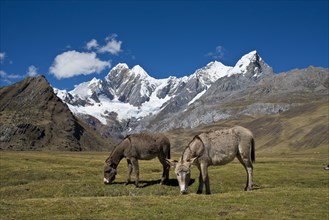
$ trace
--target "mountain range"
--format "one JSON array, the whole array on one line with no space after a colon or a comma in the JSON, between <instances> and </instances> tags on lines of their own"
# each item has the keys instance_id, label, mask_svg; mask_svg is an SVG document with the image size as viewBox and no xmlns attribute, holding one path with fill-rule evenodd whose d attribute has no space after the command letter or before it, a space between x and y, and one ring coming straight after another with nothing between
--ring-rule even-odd
<instances>
[{"instance_id":1,"label":"mountain range","mask_svg":"<svg viewBox=\"0 0 329 220\"><path fill-rule=\"evenodd\" d=\"M169 77L165 79L156 79L148 75L142 67L137 65L130 69L127 64L119 64L114 67L103 80L94 78L90 81L79 84L71 92L55 89L55 93L66 103L74 114L83 119L95 129L100 131L103 136L117 139L121 138L130 132L139 132L144 130L151 131L164 131L180 127L190 127L197 126L203 122L192 120L185 121L179 116L193 107L196 102L206 94L214 90L214 84L219 81L226 81L231 78L237 85L227 82L222 85L222 90L228 91L232 91L254 85L261 80L274 74L272 68L265 63L255 50L241 57L234 67L227 66L217 61L212 62L197 70L193 74L181 78L173 77ZM219 118L215 117L214 120L229 117L222 114ZM178 119L181 123L172 123ZM167 121L171 121L169 127Z\"/></svg>"},{"instance_id":2,"label":"mountain range","mask_svg":"<svg viewBox=\"0 0 329 220\"><path fill-rule=\"evenodd\" d=\"M218 125L229 125L239 124L244 125L253 130L260 141L266 145L270 143L281 144L277 142L287 136L292 140L296 135L295 130L302 129L295 127L294 123L304 117L310 117L310 120L303 120L303 133L307 136L300 136L297 141L287 143L292 146L298 145L305 146L300 142L309 143L315 147L324 143L328 143L328 139L324 137L328 130L328 124L318 120L328 120L327 115L329 91L329 68L310 67L303 69L296 69L286 72L275 74L272 69L260 56L255 50L243 56L234 66L227 66L217 61L212 62L201 68L196 70L193 74L180 78L172 76L164 79L156 79L152 77L139 65L129 68L127 64L120 63L110 70L103 80L94 78L90 81L79 84L71 91L60 90L51 87L44 76L29 77L22 81L9 86L0 88L0 150L105 150L111 150L115 143L123 139L127 134L142 132L162 132L172 137L173 149L181 150L182 139L187 141L197 131ZM311 112L317 112L312 122ZM320 141L314 142L314 137Z\"/></svg>"},{"instance_id":3,"label":"mountain range","mask_svg":"<svg viewBox=\"0 0 329 220\"><path fill-rule=\"evenodd\" d=\"M142 131L163 132L179 128L193 128L203 125L208 125L219 120L236 118L242 115L248 115L271 114L285 111L304 102L299 99L306 95L318 95L322 97L328 95L328 69L311 67L303 70L295 70L285 73L275 74L272 69L260 56L255 50L243 56L234 66L226 66L216 60L197 70L191 75L179 78L173 76L163 79L156 79L152 77L139 65L129 68L127 64L117 64L103 80L94 78L90 81L79 84L72 91L68 91L55 89L55 93L65 102L73 113L103 135L105 137L110 137L118 141L128 134Z\"/></svg>"}]
</instances>

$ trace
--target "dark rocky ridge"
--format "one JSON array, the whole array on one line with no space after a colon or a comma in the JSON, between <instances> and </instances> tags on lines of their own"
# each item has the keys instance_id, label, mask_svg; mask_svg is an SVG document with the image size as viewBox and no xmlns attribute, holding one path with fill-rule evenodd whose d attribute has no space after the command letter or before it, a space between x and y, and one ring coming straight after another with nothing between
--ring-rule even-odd
<instances>
[{"instance_id":1,"label":"dark rocky ridge","mask_svg":"<svg viewBox=\"0 0 329 220\"><path fill-rule=\"evenodd\" d=\"M66 150L71 151L94 150L108 150L112 148L113 144L111 140L107 140L102 137L76 118L70 111L67 106L55 95L52 88L48 83L44 76L40 76L33 78L29 77L22 81L7 87L0 88L0 150Z\"/></svg>"}]
</instances>

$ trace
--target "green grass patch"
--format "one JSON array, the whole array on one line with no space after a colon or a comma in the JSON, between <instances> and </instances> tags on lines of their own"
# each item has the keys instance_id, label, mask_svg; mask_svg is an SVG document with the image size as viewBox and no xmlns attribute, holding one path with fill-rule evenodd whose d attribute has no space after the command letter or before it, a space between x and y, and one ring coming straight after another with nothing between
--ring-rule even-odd
<instances>
[{"instance_id":1,"label":"green grass patch","mask_svg":"<svg viewBox=\"0 0 329 220\"><path fill-rule=\"evenodd\" d=\"M110 185L103 185L103 163L109 154L98 152L85 152L81 153L61 152L1 152L0 193L0 219L295 219L329 219L328 207L329 201L329 172L323 169L329 161L327 147L294 153L276 154L264 153L257 156L254 166L254 182L259 185L258 189L250 192L243 192L246 180L246 174L241 164L236 160L225 166L209 168L210 178L211 195L195 195L198 185L198 171L196 167L192 168L192 177L194 181L189 188L190 194L186 195L180 195L173 171L170 172L171 185L158 185L162 173L162 168L158 160L140 161L140 188L135 189L132 183L126 187L123 183L126 178L127 169L125 159L121 162L118 168L118 174L114 184ZM172 158L178 158L177 154Z\"/></svg>"}]
</instances>

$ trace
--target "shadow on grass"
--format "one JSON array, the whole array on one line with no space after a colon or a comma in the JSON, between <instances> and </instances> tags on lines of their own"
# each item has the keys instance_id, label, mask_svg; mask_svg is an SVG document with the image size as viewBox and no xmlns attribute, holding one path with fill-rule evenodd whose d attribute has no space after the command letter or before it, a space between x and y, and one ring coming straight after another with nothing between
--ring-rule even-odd
<instances>
[{"instance_id":1,"label":"shadow on grass","mask_svg":"<svg viewBox=\"0 0 329 220\"><path fill-rule=\"evenodd\" d=\"M141 181L138 183L143 184L145 185L140 186L140 188L144 188L152 185L160 184L160 181L162 180L154 180L150 181ZM163 185L175 187L179 186L177 179L170 179ZM195 179L191 179L189 185L189 186L193 184L195 181Z\"/></svg>"},{"instance_id":2,"label":"shadow on grass","mask_svg":"<svg viewBox=\"0 0 329 220\"><path fill-rule=\"evenodd\" d=\"M149 186L160 184L161 179L157 180L149 180L151 181L145 180L140 180L139 183L139 188L145 188ZM178 183L177 179L170 179L163 185L175 187L179 186ZM124 182L114 182L110 184L107 185L123 185L126 183ZM195 179L191 179L189 183L189 187L190 186L195 182ZM132 181L128 183L130 184L134 184L134 181Z\"/></svg>"},{"instance_id":3,"label":"shadow on grass","mask_svg":"<svg viewBox=\"0 0 329 220\"><path fill-rule=\"evenodd\" d=\"M268 185L262 185L254 183L252 186L252 190L251 188L252 191L257 190L265 189L270 188L274 188L274 186Z\"/></svg>"}]
</instances>

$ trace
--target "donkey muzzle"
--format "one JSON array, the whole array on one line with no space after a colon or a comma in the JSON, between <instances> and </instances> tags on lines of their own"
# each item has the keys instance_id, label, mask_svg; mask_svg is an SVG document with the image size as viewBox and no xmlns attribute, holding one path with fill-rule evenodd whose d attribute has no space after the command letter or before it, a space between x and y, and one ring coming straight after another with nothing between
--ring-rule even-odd
<instances>
[{"instance_id":1,"label":"donkey muzzle","mask_svg":"<svg viewBox=\"0 0 329 220\"><path fill-rule=\"evenodd\" d=\"M103 182L104 180L104 184L110 184L110 181L108 179L104 178Z\"/></svg>"},{"instance_id":2,"label":"donkey muzzle","mask_svg":"<svg viewBox=\"0 0 329 220\"><path fill-rule=\"evenodd\" d=\"M188 190L186 189L182 190L179 192L183 195L188 194Z\"/></svg>"}]
</instances>

